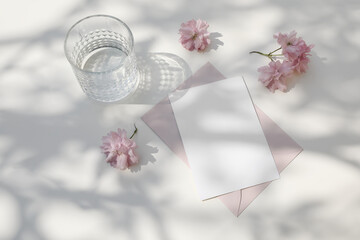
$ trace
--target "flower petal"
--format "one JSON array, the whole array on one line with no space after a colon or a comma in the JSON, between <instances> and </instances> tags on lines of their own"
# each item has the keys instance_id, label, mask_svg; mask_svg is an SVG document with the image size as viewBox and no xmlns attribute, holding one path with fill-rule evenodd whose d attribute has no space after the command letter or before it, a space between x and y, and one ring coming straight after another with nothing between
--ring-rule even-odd
<instances>
[{"instance_id":1,"label":"flower petal","mask_svg":"<svg viewBox=\"0 0 360 240\"><path fill-rule=\"evenodd\" d=\"M117 155L116 162L117 160L116 167L121 170L125 170L128 166L127 156L124 154L119 154L121 155Z\"/></svg>"}]
</instances>

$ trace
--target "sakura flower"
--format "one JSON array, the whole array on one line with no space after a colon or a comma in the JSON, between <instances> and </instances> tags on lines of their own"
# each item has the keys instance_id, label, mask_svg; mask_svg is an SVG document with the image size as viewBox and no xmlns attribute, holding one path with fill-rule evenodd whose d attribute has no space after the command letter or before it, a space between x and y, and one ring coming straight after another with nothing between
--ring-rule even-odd
<instances>
[{"instance_id":1,"label":"sakura flower","mask_svg":"<svg viewBox=\"0 0 360 240\"><path fill-rule=\"evenodd\" d=\"M288 34L284 34L280 33L274 35L274 37L280 45L280 47L272 51L267 54L257 51L251 51L250 54L254 53L259 54L266 57L270 59L271 61L268 66L260 67L257 71L261 73L258 79L272 92L276 91L274 90L286 91L288 82L293 74L301 74L306 72L308 68L308 64L310 61L309 56L311 56L310 52L314 45L307 45L304 40L300 37L296 37L297 33L293 31ZM274 62L278 57L282 57L283 62L278 61ZM275 53L280 50L282 50L282 54Z\"/></svg>"},{"instance_id":2,"label":"sakura flower","mask_svg":"<svg viewBox=\"0 0 360 240\"><path fill-rule=\"evenodd\" d=\"M307 65L309 61L308 56L310 56L310 52L314 45L307 45L304 40L300 37L296 37L297 33L293 31L289 34L285 34L279 33L278 35L274 35L274 38L278 40L276 41L281 45L282 53L287 60L294 63L293 64L294 68L297 73L302 73L306 71L307 69Z\"/></svg>"},{"instance_id":3,"label":"sakura flower","mask_svg":"<svg viewBox=\"0 0 360 240\"><path fill-rule=\"evenodd\" d=\"M304 73L306 72L308 68L308 64L310 61L311 60L307 57L310 55L308 52L304 52L304 53L299 56L299 57L292 61L292 68L295 73ZM310 50L309 51L310 53Z\"/></svg>"},{"instance_id":4,"label":"sakura flower","mask_svg":"<svg viewBox=\"0 0 360 240\"><path fill-rule=\"evenodd\" d=\"M121 170L124 170L129 167L138 163L138 157L135 151L136 145L135 140L134 142L131 138L136 133L137 129L136 128L134 134L129 138L128 138L125 130L119 129L118 128L117 132L112 132L114 131L109 132L106 136L102 137L103 144L99 147L103 150L102 151L106 156L106 162L110 164L112 167L117 168Z\"/></svg>"},{"instance_id":5,"label":"sakura flower","mask_svg":"<svg viewBox=\"0 0 360 240\"><path fill-rule=\"evenodd\" d=\"M205 21L200 19L196 20L193 19L185 23L182 23L180 28L179 31L180 36L181 34L179 41L183 46L185 48L190 51L196 50L199 51L203 51L210 43L210 37L209 39L210 34L207 30L209 26L209 24Z\"/></svg>"},{"instance_id":6,"label":"sakura flower","mask_svg":"<svg viewBox=\"0 0 360 240\"><path fill-rule=\"evenodd\" d=\"M286 81L288 77L292 74L292 67L290 62L286 61L280 62L279 60L274 62L270 62L267 66L260 67L257 72L260 72L259 81L261 81L264 85L266 87L272 92L275 92L275 90L279 90L283 92L287 91L287 83Z\"/></svg>"}]
</instances>

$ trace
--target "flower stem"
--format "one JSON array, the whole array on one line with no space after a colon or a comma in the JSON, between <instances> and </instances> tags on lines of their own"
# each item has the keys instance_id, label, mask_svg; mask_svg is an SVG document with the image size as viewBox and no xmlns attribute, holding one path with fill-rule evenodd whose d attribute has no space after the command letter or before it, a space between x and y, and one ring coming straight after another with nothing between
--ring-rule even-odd
<instances>
[{"instance_id":1,"label":"flower stem","mask_svg":"<svg viewBox=\"0 0 360 240\"><path fill-rule=\"evenodd\" d=\"M253 51L249 52L249 54L256 53L264 56L268 56L268 55L258 51Z\"/></svg>"},{"instance_id":2,"label":"flower stem","mask_svg":"<svg viewBox=\"0 0 360 240\"><path fill-rule=\"evenodd\" d=\"M272 55L271 54L276 52L281 49L282 49L280 46L279 48L269 53L268 55Z\"/></svg>"},{"instance_id":3,"label":"flower stem","mask_svg":"<svg viewBox=\"0 0 360 240\"><path fill-rule=\"evenodd\" d=\"M249 54L256 53L269 58L271 61L274 61L270 54L265 54L261 52L257 51L252 51L250 52L249 53Z\"/></svg>"},{"instance_id":4,"label":"flower stem","mask_svg":"<svg viewBox=\"0 0 360 240\"><path fill-rule=\"evenodd\" d=\"M272 62L273 61L275 60L271 57L276 56L282 56L282 54L272 54L274 53L281 49L281 47L279 47L279 48L271 52L270 52L267 54L257 51L253 51L249 52L249 54L256 53L269 58Z\"/></svg>"},{"instance_id":5,"label":"flower stem","mask_svg":"<svg viewBox=\"0 0 360 240\"><path fill-rule=\"evenodd\" d=\"M138 130L135 124L134 125L135 129L133 133L129 139L132 139L137 132Z\"/></svg>"}]
</instances>

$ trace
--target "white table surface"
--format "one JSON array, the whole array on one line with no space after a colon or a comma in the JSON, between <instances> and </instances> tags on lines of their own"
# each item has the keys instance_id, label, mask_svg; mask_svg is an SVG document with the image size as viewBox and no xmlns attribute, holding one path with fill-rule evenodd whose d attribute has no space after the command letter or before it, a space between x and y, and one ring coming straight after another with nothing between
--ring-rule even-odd
<instances>
[{"instance_id":1,"label":"white table surface","mask_svg":"<svg viewBox=\"0 0 360 240\"><path fill-rule=\"evenodd\" d=\"M167 1L157 0L89 1L1 0L0 17L0 239L53 239L70 240L121 239L170 240L265 239L269 240L296 239L338 239L351 240L360 238L360 90L360 1L266 1L262 0L230 1L187 0ZM107 166L99 149L102 135L119 127L132 131L132 124L158 100L207 61L211 62L227 77L244 75L255 103L304 148L304 152L281 174L281 180L272 183L239 218L234 217L219 200L202 202L198 199L190 171L164 144L151 130L138 121L139 132L136 137L142 162L136 171L118 171ZM140 94L131 104L101 104L89 100L81 90L64 55L63 42L67 29L80 18L99 13L113 15L125 21L134 33L136 50L143 68L144 80ZM257 68L267 63L267 58L247 53L252 50L270 51L278 47L272 35L278 32L288 32L294 29L309 43L315 44L309 70L291 92L272 94L258 82ZM178 28L181 23L192 18L202 18L210 24L209 31L215 32L211 50L205 53L187 52L178 42Z\"/></svg>"}]
</instances>

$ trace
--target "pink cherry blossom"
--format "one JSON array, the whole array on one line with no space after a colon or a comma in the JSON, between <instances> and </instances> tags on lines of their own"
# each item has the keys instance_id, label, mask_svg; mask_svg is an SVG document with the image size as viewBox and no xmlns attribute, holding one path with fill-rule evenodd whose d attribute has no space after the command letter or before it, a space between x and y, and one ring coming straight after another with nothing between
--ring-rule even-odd
<instances>
[{"instance_id":1,"label":"pink cherry blossom","mask_svg":"<svg viewBox=\"0 0 360 240\"><path fill-rule=\"evenodd\" d=\"M298 74L305 73L308 68L308 64L310 61L309 56L311 56L310 52L314 45L307 45L305 41L300 37L296 37L297 33L293 31L288 34L284 34L280 33L274 35L274 37L281 46L275 50L270 52L267 54L257 51L251 51L250 54L254 53L259 54L268 58L272 61L268 66L260 67L257 71L261 73L259 79L271 92L275 92L275 90L279 90L285 92L288 84L294 74ZM282 62L278 60L274 62L279 56L283 56L283 61ZM282 49L282 54L277 54L276 52Z\"/></svg>"},{"instance_id":2,"label":"pink cherry blossom","mask_svg":"<svg viewBox=\"0 0 360 240\"><path fill-rule=\"evenodd\" d=\"M106 156L106 160L112 167L117 168L121 170L124 170L129 167L138 163L138 157L135 151L136 145L135 141L128 138L125 130L119 129L115 132L112 131L102 138L103 143L100 147L102 151Z\"/></svg>"},{"instance_id":3,"label":"pink cherry blossom","mask_svg":"<svg viewBox=\"0 0 360 240\"><path fill-rule=\"evenodd\" d=\"M291 62L292 68L295 73L304 73L306 72L308 68L308 64L310 61L310 59L308 57L309 54L305 52L297 58Z\"/></svg>"},{"instance_id":4,"label":"pink cherry blossom","mask_svg":"<svg viewBox=\"0 0 360 240\"><path fill-rule=\"evenodd\" d=\"M185 23L182 23L180 28L179 31L180 36L181 34L179 41L183 46L185 48L190 51L196 50L199 51L203 51L210 43L210 37L209 39L210 34L207 30L209 26L209 24L205 21L200 19L196 20L193 19Z\"/></svg>"},{"instance_id":5,"label":"pink cherry blossom","mask_svg":"<svg viewBox=\"0 0 360 240\"><path fill-rule=\"evenodd\" d=\"M311 56L310 52L314 45L307 45L304 40L300 37L296 38L297 32L293 31L289 34L285 34L279 33L278 35L274 35L274 38L278 40L276 41L281 45L282 53L287 60L291 62L295 72L299 73L303 73L306 72L308 66L309 60L308 56Z\"/></svg>"},{"instance_id":6,"label":"pink cherry blossom","mask_svg":"<svg viewBox=\"0 0 360 240\"><path fill-rule=\"evenodd\" d=\"M266 87L272 92L275 92L275 90L279 90L283 92L287 91L287 79L292 73L292 66L290 62L286 61L281 62L278 60L274 62L273 61L269 63L269 65L258 68L258 72L260 72L259 81L261 81L264 85Z\"/></svg>"},{"instance_id":7,"label":"pink cherry blossom","mask_svg":"<svg viewBox=\"0 0 360 240\"><path fill-rule=\"evenodd\" d=\"M297 33L294 31L293 31L289 34L285 34L279 33L278 35L274 34L274 37L280 45L282 50L283 55L290 60L290 59L297 58L300 54L298 46L300 42L301 38L296 38Z\"/></svg>"}]
</instances>

